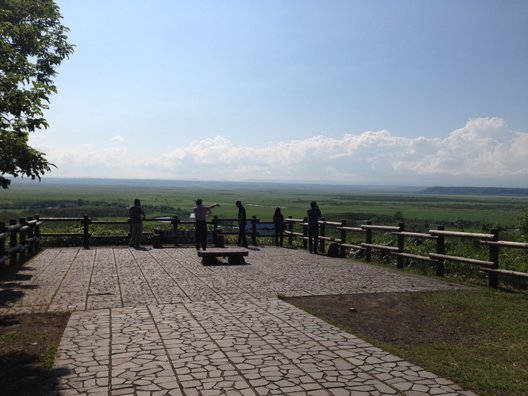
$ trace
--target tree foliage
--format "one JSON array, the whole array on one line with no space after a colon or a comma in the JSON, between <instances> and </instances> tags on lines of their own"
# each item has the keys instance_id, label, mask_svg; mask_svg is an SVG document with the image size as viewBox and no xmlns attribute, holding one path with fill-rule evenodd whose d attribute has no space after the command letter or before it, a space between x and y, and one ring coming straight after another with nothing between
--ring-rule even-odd
<instances>
[{"instance_id":1,"label":"tree foliage","mask_svg":"<svg viewBox=\"0 0 528 396\"><path fill-rule=\"evenodd\" d=\"M5 176L25 176L33 179L38 178L53 166L46 159L44 154L28 146L28 133L48 127L43 111L48 109L50 95L57 92L53 79L61 62L73 52L73 45L68 44L67 37L68 28L62 25L60 10L53 0L0 0L0 187L8 188L10 182Z\"/></svg>"}]
</instances>

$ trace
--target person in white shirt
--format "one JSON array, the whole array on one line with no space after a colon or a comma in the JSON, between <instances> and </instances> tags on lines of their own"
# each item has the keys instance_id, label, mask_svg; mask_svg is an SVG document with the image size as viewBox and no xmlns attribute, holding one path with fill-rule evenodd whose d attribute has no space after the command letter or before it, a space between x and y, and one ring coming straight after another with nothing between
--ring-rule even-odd
<instances>
[{"instance_id":1,"label":"person in white shirt","mask_svg":"<svg viewBox=\"0 0 528 396\"><path fill-rule=\"evenodd\" d=\"M199 250L201 245L203 250L206 250L207 238L207 215L210 210L216 207L219 207L220 205L216 203L209 206L204 206L201 198L196 201L196 206L193 210L195 217L195 229L196 249Z\"/></svg>"}]
</instances>

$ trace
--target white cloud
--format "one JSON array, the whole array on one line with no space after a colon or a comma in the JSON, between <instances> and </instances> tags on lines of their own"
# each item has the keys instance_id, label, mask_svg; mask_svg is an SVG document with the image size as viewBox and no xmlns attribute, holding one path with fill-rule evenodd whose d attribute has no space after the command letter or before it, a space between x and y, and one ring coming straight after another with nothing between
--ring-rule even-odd
<instances>
[{"instance_id":1,"label":"white cloud","mask_svg":"<svg viewBox=\"0 0 528 396\"><path fill-rule=\"evenodd\" d=\"M126 148L121 144L98 145L94 144L66 146L37 147L48 154L48 159L60 167L51 175L75 177L104 177L245 180L243 179L320 181L352 183L426 185L480 185L527 186L528 174L528 133L511 131L502 118L478 118L469 120L466 125L449 133L447 137L401 137L392 135L388 130L368 131L358 134L346 134L339 139L321 135L304 139L274 142L261 147L240 145L223 136L192 141L185 146L171 149L160 148L160 153L153 156L139 155L135 149ZM123 143L125 139L116 135L110 143Z\"/></svg>"},{"instance_id":2,"label":"white cloud","mask_svg":"<svg viewBox=\"0 0 528 396\"><path fill-rule=\"evenodd\" d=\"M124 138L122 137L123 136L117 135L113 137L109 140L113 143L118 143L116 144L122 143L124 142Z\"/></svg>"},{"instance_id":3,"label":"white cloud","mask_svg":"<svg viewBox=\"0 0 528 396\"><path fill-rule=\"evenodd\" d=\"M407 159L400 161L397 165L401 171L409 170L419 175L427 175L457 178L464 182L471 182L473 178L480 180L489 179L494 184L501 182L512 184L526 185L527 175L526 169L528 165L528 133L510 131L502 118L479 118L469 120L464 127L453 131L446 139L429 140L429 148L436 148L436 152L426 156L424 150L417 151L422 158ZM524 175L524 180L518 176Z\"/></svg>"}]
</instances>

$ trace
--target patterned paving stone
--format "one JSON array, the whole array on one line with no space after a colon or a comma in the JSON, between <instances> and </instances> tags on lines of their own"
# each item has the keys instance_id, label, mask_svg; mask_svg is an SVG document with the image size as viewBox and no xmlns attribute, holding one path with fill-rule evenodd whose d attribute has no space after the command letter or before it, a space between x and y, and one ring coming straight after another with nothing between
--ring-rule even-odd
<instances>
[{"instance_id":1,"label":"patterned paving stone","mask_svg":"<svg viewBox=\"0 0 528 396\"><path fill-rule=\"evenodd\" d=\"M48 249L38 255L2 293L1 313L60 311L73 311L59 348L55 363L56 379L45 391L46 395L271 395L443 395L474 395L451 382L338 329L276 298L278 296L437 290L454 288L447 283L352 261L318 256L291 249L263 248L251 250L246 265L203 266L193 249L169 249L138 251L125 248L98 248L93 250L71 249Z\"/></svg>"},{"instance_id":2,"label":"patterned paving stone","mask_svg":"<svg viewBox=\"0 0 528 396\"><path fill-rule=\"evenodd\" d=\"M237 302L197 302L74 312L59 348L55 365L60 375L48 394L85 394L96 393L118 395L124 394L195 395L465 395L473 395L450 381L439 377L397 357L387 353L310 315L278 299L263 299Z\"/></svg>"},{"instance_id":3,"label":"patterned paving stone","mask_svg":"<svg viewBox=\"0 0 528 396\"><path fill-rule=\"evenodd\" d=\"M57 311L70 311L133 306L151 304L167 304L198 301L235 301L259 298L274 298L278 296L315 295L432 290L454 288L449 284L433 279L405 274L397 271L352 261L313 255L301 250L271 248L252 249L245 265L231 265L203 266L194 249L153 249L146 251L138 251L125 248L100 248L89 250L71 248L65 249L46 249L29 263L20 273L20 278L4 286L0 311L6 313Z\"/></svg>"}]
</instances>

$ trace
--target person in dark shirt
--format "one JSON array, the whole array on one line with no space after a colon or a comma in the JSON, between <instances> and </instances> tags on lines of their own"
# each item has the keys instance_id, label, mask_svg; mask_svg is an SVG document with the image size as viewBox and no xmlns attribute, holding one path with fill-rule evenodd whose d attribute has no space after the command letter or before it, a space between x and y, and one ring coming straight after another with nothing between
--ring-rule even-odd
<instances>
[{"instance_id":1,"label":"person in dark shirt","mask_svg":"<svg viewBox=\"0 0 528 396\"><path fill-rule=\"evenodd\" d=\"M311 208L307 211L308 217L308 229L309 247L310 253L317 254L318 246L319 223L319 219L322 215L320 210L315 200L310 203Z\"/></svg>"},{"instance_id":2,"label":"person in dark shirt","mask_svg":"<svg viewBox=\"0 0 528 396\"><path fill-rule=\"evenodd\" d=\"M130 236L129 246L140 250L140 245L141 237L143 230L143 221L146 217L145 213L143 210L139 199L134 199L134 205L129 208L130 224L131 238Z\"/></svg>"},{"instance_id":3,"label":"person in dark shirt","mask_svg":"<svg viewBox=\"0 0 528 396\"><path fill-rule=\"evenodd\" d=\"M246 221L246 211L244 207L241 202L242 201L236 201L236 205L238 209L238 219L239 233L238 237L237 246L248 247L248 245L247 238L245 233Z\"/></svg>"},{"instance_id":4,"label":"person in dark shirt","mask_svg":"<svg viewBox=\"0 0 528 396\"><path fill-rule=\"evenodd\" d=\"M276 246L283 246L283 240L285 225L284 220L284 216L282 215L280 207L277 207L274 213L273 218L274 227L275 235L275 242Z\"/></svg>"}]
</instances>

